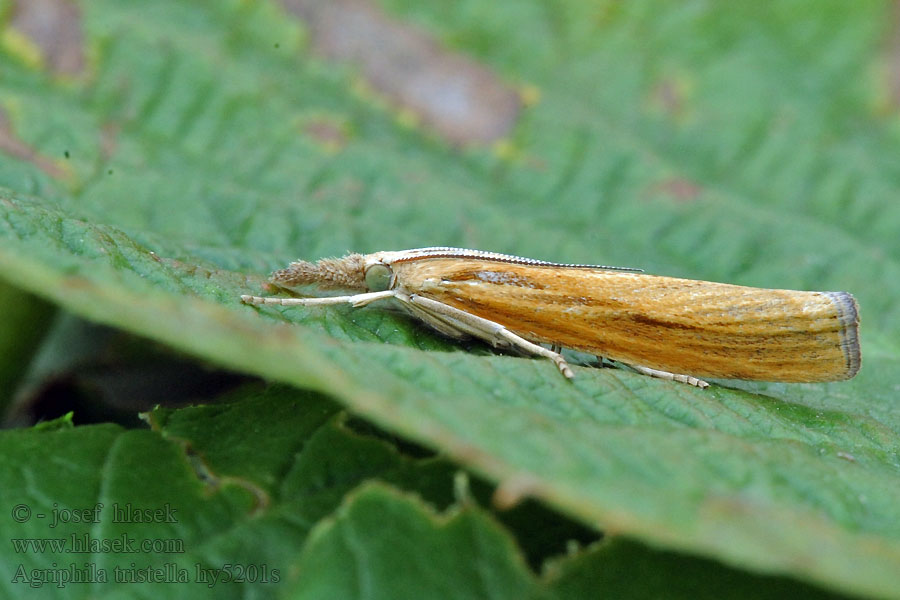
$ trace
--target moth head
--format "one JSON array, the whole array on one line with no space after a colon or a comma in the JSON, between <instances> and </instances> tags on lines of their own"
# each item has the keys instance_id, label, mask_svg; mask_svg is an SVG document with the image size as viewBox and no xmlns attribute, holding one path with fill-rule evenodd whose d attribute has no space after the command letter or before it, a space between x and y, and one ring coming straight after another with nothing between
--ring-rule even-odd
<instances>
[{"instance_id":1,"label":"moth head","mask_svg":"<svg viewBox=\"0 0 900 600\"><path fill-rule=\"evenodd\" d=\"M274 272L270 278L272 282L285 287L293 287L312 284L324 289L333 288L364 291L383 291L391 288L394 283L394 275L390 264L394 253L382 252L373 254L364 255L353 253L340 258L325 258L314 263L305 261L295 261L286 268Z\"/></svg>"}]
</instances>

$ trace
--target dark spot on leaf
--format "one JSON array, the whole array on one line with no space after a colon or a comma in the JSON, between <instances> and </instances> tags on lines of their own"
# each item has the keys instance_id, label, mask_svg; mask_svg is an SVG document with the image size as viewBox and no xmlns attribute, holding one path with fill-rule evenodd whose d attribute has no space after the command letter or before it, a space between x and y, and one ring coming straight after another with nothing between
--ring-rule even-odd
<instances>
[{"instance_id":1,"label":"dark spot on leaf","mask_svg":"<svg viewBox=\"0 0 900 600\"><path fill-rule=\"evenodd\" d=\"M68 159L70 158L70 154L68 150L64 151L64 156L67 160Z\"/></svg>"},{"instance_id":2,"label":"dark spot on leaf","mask_svg":"<svg viewBox=\"0 0 900 600\"><path fill-rule=\"evenodd\" d=\"M281 0L286 8L306 21L311 29L314 47L320 54L333 59L350 61L358 65L367 81L376 91L387 96L397 107L411 112L427 127L435 131L453 144L461 145L492 142L508 134L515 123L521 103L516 91L502 83L492 71L470 58L443 48L430 36L418 29L388 17L368 2L361 0L336 0L329 2L309 0Z\"/></svg>"},{"instance_id":3,"label":"dark spot on leaf","mask_svg":"<svg viewBox=\"0 0 900 600\"><path fill-rule=\"evenodd\" d=\"M96 289L94 283L87 278L77 275L70 275L61 280L61 286L73 290L92 290Z\"/></svg>"},{"instance_id":4,"label":"dark spot on leaf","mask_svg":"<svg viewBox=\"0 0 900 600\"><path fill-rule=\"evenodd\" d=\"M546 172L548 169L548 164L546 160L542 158L535 156L529 156L531 155L525 157L524 164L535 171L542 172Z\"/></svg>"},{"instance_id":5,"label":"dark spot on leaf","mask_svg":"<svg viewBox=\"0 0 900 600\"><path fill-rule=\"evenodd\" d=\"M662 181L651 188L650 193L651 196L662 195L684 203L691 202L697 199L703 192L702 186L695 182L685 178L674 177Z\"/></svg>"},{"instance_id":6,"label":"dark spot on leaf","mask_svg":"<svg viewBox=\"0 0 900 600\"><path fill-rule=\"evenodd\" d=\"M332 151L336 151L343 147L347 143L348 136L346 128L343 124L327 118L315 118L306 123L303 127L303 132L328 150Z\"/></svg>"},{"instance_id":7,"label":"dark spot on leaf","mask_svg":"<svg viewBox=\"0 0 900 600\"><path fill-rule=\"evenodd\" d=\"M673 78L665 78L658 82L652 91L651 100L651 104L671 119L675 120L684 114L686 99L686 94L682 82Z\"/></svg>"},{"instance_id":8,"label":"dark spot on leaf","mask_svg":"<svg viewBox=\"0 0 900 600\"><path fill-rule=\"evenodd\" d=\"M10 27L26 37L40 49L45 63L52 72L58 75L75 76L82 72L85 66L83 34L81 30L81 15L78 6L71 0L15 0L13 9Z\"/></svg>"},{"instance_id":9,"label":"dark spot on leaf","mask_svg":"<svg viewBox=\"0 0 900 600\"><path fill-rule=\"evenodd\" d=\"M64 172L58 165L48 158L41 155L30 146L18 137L4 111L0 108L0 152L7 154L22 160L29 161L53 178L60 179L64 177ZM66 150L65 157L70 156Z\"/></svg>"},{"instance_id":10,"label":"dark spot on leaf","mask_svg":"<svg viewBox=\"0 0 900 600\"><path fill-rule=\"evenodd\" d=\"M111 122L107 122L102 125L101 131L100 144L101 154L104 159L107 159L112 156L117 146L117 141L120 129L120 127L117 123Z\"/></svg>"}]
</instances>

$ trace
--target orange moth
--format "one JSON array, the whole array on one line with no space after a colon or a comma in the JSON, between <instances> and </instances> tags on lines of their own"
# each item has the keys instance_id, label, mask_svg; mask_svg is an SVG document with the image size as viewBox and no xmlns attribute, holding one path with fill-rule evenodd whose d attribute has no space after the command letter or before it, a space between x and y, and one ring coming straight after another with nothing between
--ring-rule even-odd
<instances>
[{"instance_id":1,"label":"orange moth","mask_svg":"<svg viewBox=\"0 0 900 600\"><path fill-rule=\"evenodd\" d=\"M792 382L818 382L850 379L860 370L857 303L850 293L766 289L645 274L639 270L604 266L555 263L483 251L441 247L419 249L358 254L311 262L298 261L272 275L272 282L287 287L315 284L323 288L341 288L360 292L353 295L312 298L282 298L241 295L243 303L309 306L348 303L356 308L388 298L436 330L452 338L476 337L496 346L551 359L567 379L575 374L557 348L567 347L626 364L638 372L705 388L709 385L696 377Z\"/></svg>"}]
</instances>

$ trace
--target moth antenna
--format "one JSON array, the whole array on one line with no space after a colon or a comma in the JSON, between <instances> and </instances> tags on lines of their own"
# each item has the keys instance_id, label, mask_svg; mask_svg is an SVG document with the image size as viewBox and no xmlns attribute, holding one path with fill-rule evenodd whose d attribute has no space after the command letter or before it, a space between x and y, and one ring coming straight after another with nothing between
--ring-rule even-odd
<instances>
[{"instance_id":1,"label":"moth antenna","mask_svg":"<svg viewBox=\"0 0 900 600\"><path fill-rule=\"evenodd\" d=\"M276 271L269 277L271 281L283 286L292 287L310 284L315 284L324 288L336 288L365 290L364 255L353 253L340 258L326 258L313 263L305 261L294 261L287 268Z\"/></svg>"}]
</instances>

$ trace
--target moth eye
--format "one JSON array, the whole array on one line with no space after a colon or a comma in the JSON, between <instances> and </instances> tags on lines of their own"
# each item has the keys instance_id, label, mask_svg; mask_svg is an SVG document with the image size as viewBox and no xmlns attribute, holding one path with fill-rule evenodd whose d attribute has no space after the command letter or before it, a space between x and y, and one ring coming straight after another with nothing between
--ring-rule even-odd
<instances>
[{"instance_id":1,"label":"moth eye","mask_svg":"<svg viewBox=\"0 0 900 600\"><path fill-rule=\"evenodd\" d=\"M367 288L371 291L383 291L389 289L393 273L389 266L382 264L374 264L367 269L365 273L365 281Z\"/></svg>"}]
</instances>

